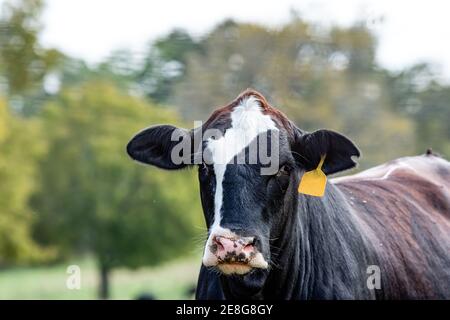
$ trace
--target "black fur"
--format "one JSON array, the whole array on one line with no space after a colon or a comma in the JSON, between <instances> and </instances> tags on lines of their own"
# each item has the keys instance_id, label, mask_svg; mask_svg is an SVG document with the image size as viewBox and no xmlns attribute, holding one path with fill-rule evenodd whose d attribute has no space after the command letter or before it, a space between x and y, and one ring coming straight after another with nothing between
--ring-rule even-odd
<instances>
[{"instance_id":1,"label":"black fur","mask_svg":"<svg viewBox=\"0 0 450 320\"><path fill-rule=\"evenodd\" d=\"M177 164L173 163L170 156L173 148L181 139L186 138L191 139L191 134L188 130L179 128L169 125L157 125L143 130L136 135L128 144L126 149L129 156L133 159L140 162L156 166L163 169L171 170L184 168L186 165L185 163ZM176 129L179 136L180 136L178 140L172 142L171 137Z\"/></svg>"},{"instance_id":2,"label":"black fur","mask_svg":"<svg viewBox=\"0 0 450 320\"><path fill-rule=\"evenodd\" d=\"M321 155L326 157L322 169L326 175L328 175L352 168L357 164L350 158L353 156L359 157L360 153L357 147L346 137L339 133L328 130L318 130L312 133L305 133L296 128L295 141L292 147L292 150L297 161L308 171L316 168L320 160Z\"/></svg>"}]
</instances>

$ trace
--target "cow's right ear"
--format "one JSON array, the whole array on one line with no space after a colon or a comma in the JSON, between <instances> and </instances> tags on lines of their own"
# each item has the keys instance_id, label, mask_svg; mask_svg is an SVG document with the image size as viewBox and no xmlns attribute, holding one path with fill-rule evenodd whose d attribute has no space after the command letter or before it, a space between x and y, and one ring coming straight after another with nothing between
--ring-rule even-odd
<instances>
[{"instance_id":1,"label":"cow's right ear","mask_svg":"<svg viewBox=\"0 0 450 320\"><path fill-rule=\"evenodd\" d=\"M183 168L192 163L192 134L188 130L168 125L159 125L145 129L134 136L127 145L127 152L131 158L137 161L155 166L164 169L173 170Z\"/></svg>"},{"instance_id":2,"label":"cow's right ear","mask_svg":"<svg viewBox=\"0 0 450 320\"><path fill-rule=\"evenodd\" d=\"M350 139L339 133L329 130L324 129L315 131L311 133L302 131L295 127L294 132L295 138L291 148L294 153L294 157L299 165L300 164L307 172L318 167L321 157L325 157L322 169L325 174L332 174L355 167L356 163L351 157L360 157L360 151Z\"/></svg>"}]
</instances>

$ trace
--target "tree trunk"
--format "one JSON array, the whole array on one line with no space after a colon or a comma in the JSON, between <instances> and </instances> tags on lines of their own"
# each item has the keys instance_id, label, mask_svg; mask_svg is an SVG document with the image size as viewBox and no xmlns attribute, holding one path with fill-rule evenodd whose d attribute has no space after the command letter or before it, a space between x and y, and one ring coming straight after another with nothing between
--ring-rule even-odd
<instances>
[{"instance_id":1,"label":"tree trunk","mask_svg":"<svg viewBox=\"0 0 450 320\"><path fill-rule=\"evenodd\" d=\"M99 299L103 299L104 300L109 299L109 293L110 295L109 288L109 280L110 268L103 264L100 264L99 273L99 290L98 295L99 293Z\"/></svg>"}]
</instances>

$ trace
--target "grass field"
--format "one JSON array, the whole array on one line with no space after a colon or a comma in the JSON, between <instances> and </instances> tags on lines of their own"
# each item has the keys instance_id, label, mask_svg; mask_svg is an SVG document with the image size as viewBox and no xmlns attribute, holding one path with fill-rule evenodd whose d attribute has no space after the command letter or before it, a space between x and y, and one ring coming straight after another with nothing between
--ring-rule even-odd
<instances>
[{"instance_id":1,"label":"grass field","mask_svg":"<svg viewBox=\"0 0 450 320\"><path fill-rule=\"evenodd\" d=\"M55 266L38 268L25 268L0 271L0 299L96 299L98 278L95 264L92 259L82 259ZM201 259L197 256L173 261L167 264L152 268L141 268L136 270L120 269L113 271L111 278L111 299L134 299L144 293L150 293L157 299L188 299L193 297L188 294L189 290L196 282ZM66 286L66 279L70 275L66 273L67 267L72 264L77 265L81 268L81 290L69 290Z\"/></svg>"}]
</instances>

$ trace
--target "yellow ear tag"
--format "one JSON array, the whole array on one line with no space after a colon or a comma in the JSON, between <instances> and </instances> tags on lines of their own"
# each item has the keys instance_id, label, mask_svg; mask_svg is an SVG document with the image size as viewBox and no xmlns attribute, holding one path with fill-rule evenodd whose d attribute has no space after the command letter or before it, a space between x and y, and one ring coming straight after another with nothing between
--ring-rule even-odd
<instances>
[{"instance_id":1,"label":"yellow ear tag","mask_svg":"<svg viewBox=\"0 0 450 320\"><path fill-rule=\"evenodd\" d=\"M322 156L317 168L311 171L304 173L301 180L299 185L298 192L301 193L313 196L320 197L324 196L327 181L327 177L321 169L325 159L325 156Z\"/></svg>"}]
</instances>

